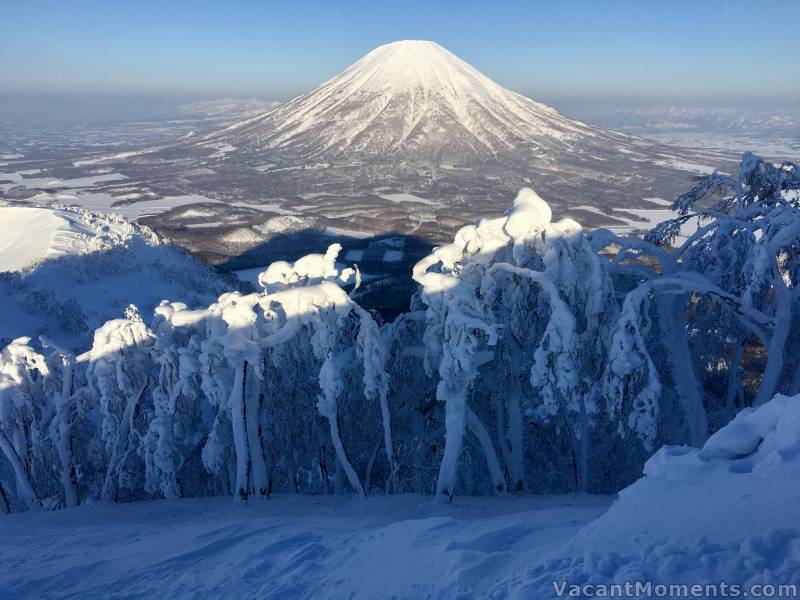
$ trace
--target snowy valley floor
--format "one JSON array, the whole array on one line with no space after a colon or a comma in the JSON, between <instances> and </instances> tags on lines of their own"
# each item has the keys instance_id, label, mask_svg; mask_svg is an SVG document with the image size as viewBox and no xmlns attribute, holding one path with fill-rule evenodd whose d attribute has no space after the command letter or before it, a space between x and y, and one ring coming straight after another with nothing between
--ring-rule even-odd
<instances>
[{"instance_id":1,"label":"snowy valley floor","mask_svg":"<svg viewBox=\"0 0 800 600\"><path fill-rule=\"evenodd\" d=\"M601 496L568 496L505 498L460 498L452 505L434 505L428 496L354 498L283 495L241 506L226 498L147 502L123 505L92 505L64 511L0 516L0 588L3 598L316 598L465 597L482 596L513 574L549 557L585 525L606 511L613 498Z\"/></svg>"}]
</instances>

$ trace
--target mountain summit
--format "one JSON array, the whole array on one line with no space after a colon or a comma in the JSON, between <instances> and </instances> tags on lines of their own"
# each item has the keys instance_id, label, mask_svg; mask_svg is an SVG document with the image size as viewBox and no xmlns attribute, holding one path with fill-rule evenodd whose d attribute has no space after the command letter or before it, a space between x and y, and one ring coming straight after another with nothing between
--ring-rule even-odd
<instances>
[{"instance_id":1,"label":"mountain summit","mask_svg":"<svg viewBox=\"0 0 800 600\"><path fill-rule=\"evenodd\" d=\"M308 157L333 159L344 154L401 156L414 161L435 159L460 163L483 161L525 148L538 151L567 146L578 139L603 137L607 132L564 117L552 108L504 88L438 44L428 41L400 41L378 47L338 75L314 89L258 117L236 124L221 135L235 145L250 142L264 148L294 150Z\"/></svg>"}]
</instances>

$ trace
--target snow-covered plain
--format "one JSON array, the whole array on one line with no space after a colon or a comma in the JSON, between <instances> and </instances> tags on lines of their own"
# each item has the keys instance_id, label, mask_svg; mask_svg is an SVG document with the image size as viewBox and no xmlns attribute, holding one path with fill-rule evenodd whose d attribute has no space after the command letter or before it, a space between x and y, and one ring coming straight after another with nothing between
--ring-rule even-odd
<instances>
[{"instance_id":1,"label":"snow-covered plain","mask_svg":"<svg viewBox=\"0 0 800 600\"><path fill-rule=\"evenodd\" d=\"M113 193L109 191L98 191L96 186L126 180L127 177L119 173L101 173L88 176L62 179L57 177L28 177L28 175L39 174L40 169L0 173L0 193L5 193L15 187L39 192L29 200L38 204L65 204L103 213L123 216L130 219L162 213L181 206L200 203L213 203L217 201L198 194L184 194L158 197L144 196L138 193L128 194Z\"/></svg>"}]
</instances>

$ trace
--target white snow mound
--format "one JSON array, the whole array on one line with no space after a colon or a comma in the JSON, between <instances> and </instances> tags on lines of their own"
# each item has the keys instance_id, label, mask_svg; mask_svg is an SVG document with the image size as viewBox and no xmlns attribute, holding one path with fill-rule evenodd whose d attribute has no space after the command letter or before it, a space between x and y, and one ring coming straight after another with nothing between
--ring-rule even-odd
<instances>
[{"instance_id":1,"label":"white snow mound","mask_svg":"<svg viewBox=\"0 0 800 600\"><path fill-rule=\"evenodd\" d=\"M722 581L747 587L758 584L800 584L800 404L800 396L778 396L759 408L745 410L709 439L702 449L683 447L663 447L645 464L645 476L624 490L608 512L580 531L556 556L518 574L496 588L498 592L514 598L553 597L553 581L573 584L647 581L655 583L713 583Z\"/></svg>"},{"instance_id":2,"label":"white snow mound","mask_svg":"<svg viewBox=\"0 0 800 600\"><path fill-rule=\"evenodd\" d=\"M701 450L685 447L664 447L648 460L644 468L644 475L672 481L691 481L710 476L713 472L728 471L735 473L762 472L782 466L800 464L800 397L790 397L778 395L770 402L756 409L748 407L741 412L725 427L710 437Z\"/></svg>"},{"instance_id":3,"label":"white snow mound","mask_svg":"<svg viewBox=\"0 0 800 600\"><path fill-rule=\"evenodd\" d=\"M122 234L121 230L108 225L102 230L81 219L79 214L64 210L53 210L44 208L5 206L0 208L0 271L20 271L32 266L41 261L69 254L83 253L94 250L102 243L98 238Z\"/></svg>"}]
</instances>

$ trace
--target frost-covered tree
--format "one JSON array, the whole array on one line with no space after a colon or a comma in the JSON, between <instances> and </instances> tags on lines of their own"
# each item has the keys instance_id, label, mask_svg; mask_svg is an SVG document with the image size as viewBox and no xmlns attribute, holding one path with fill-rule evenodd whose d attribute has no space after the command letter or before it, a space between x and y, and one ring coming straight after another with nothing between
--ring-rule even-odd
<instances>
[{"instance_id":1,"label":"frost-covered tree","mask_svg":"<svg viewBox=\"0 0 800 600\"><path fill-rule=\"evenodd\" d=\"M155 381L156 368L151 353L154 337L132 305L127 309L125 318L109 321L95 331L93 344L88 356L87 389L98 402L101 421L99 436L105 447L106 465L101 494L104 500L136 499L143 496L145 475L145 452L144 441L152 414L152 387Z\"/></svg>"},{"instance_id":2,"label":"frost-covered tree","mask_svg":"<svg viewBox=\"0 0 800 600\"><path fill-rule=\"evenodd\" d=\"M37 490L37 469L45 457L42 446L44 442L42 425L46 420L48 411L53 409L46 402L42 387L42 380L48 373L45 358L30 346L30 338L17 338L6 346L0 354L0 449L13 470L18 498L29 508L42 507L42 496Z\"/></svg>"},{"instance_id":3,"label":"frost-covered tree","mask_svg":"<svg viewBox=\"0 0 800 600\"><path fill-rule=\"evenodd\" d=\"M701 180L688 192L677 199L673 207L677 214L675 219L662 223L651 232L648 239L661 245L674 242L680 227L686 222L697 222L697 230L672 253L683 270L701 274L736 301L698 303L691 316L691 324L702 338L703 362L710 369L716 363L726 364L729 376L724 401L724 412L729 420L736 409L745 406L740 373L743 349L755 340L762 345L767 357L753 403L762 405L777 392L796 393L800 388L798 353L793 345L800 341L800 293L797 286L800 269L800 174L793 163L784 163L778 167L747 152L743 157L738 178L733 178L715 173Z\"/></svg>"},{"instance_id":4,"label":"frost-covered tree","mask_svg":"<svg viewBox=\"0 0 800 600\"><path fill-rule=\"evenodd\" d=\"M76 389L75 374L75 357L70 353L56 348L46 359L48 366L48 377L44 380L43 390L45 395L52 399L53 411L49 426L49 440L55 449L60 477L61 489L66 507L76 506L81 502L78 475L78 465L75 454L75 446L77 442L78 416L75 394ZM40 338L43 343L50 343Z\"/></svg>"},{"instance_id":5,"label":"frost-covered tree","mask_svg":"<svg viewBox=\"0 0 800 600\"><path fill-rule=\"evenodd\" d=\"M413 310L398 316L394 321L384 325L382 331L386 352L385 368L388 376L390 406L393 429L400 434L394 437L401 487L398 491L422 493L434 493L439 465L443 449L444 433L444 420L441 402L436 401L436 381L426 373L424 364L425 358L425 347L423 341L426 323L426 314L424 310Z\"/></svg>"},{"instance_id":6,"label":"frost-covered tree","mask_svg":"<svg viewBox=\"0 0 800 600\"><path fill-rule=\"evenodd\" d=\"M352 300L340 285L358 281L357 270L337 271L334 262L340 246L334 244L325 255L309 255L293 263L274 263L259 277L265 293L242 295L237 293L227 294L208 310L206 339L202 341L203 389L218 411L203 457L206 465L215 470L228 463L225 453L231 451L226 439L233 439L236 472L234 490L243 499L253 493L266 496L274 483L273 466L280 461L288 490L296 491L301 479L308 479L308 463L299 454L314 455L323 489L328 489L328 465L333 463L355 493L362 495L370 491L364 487L371 480L375 459L371 450L377 445L361 427L371 422L364 417L374 408L380 416L377 443L386 455L388 487L396 486L397 470L388 399L388 379L384 370L384 348L378 327L371 315ZM295 410L308 410L308 394L316 390L315 412L327 421L327 432L324 436L317 426L301 432L294 430L302 419L316 419L316 415L298 414ZM364 463L365 475L359 476L353 459ZM306 465L305 477L298 477L298 461ZM291 407L280 406L288 400L284 393L290 393ZM283 446L285 460L274 455ZM295 448L301 440L313 447ZM297 397L297 389L305 391L305 397ZM328 448L334 452L332 461L327 456Z\"/></svg>"},{"instance_id":7,"label":"frost-covered tree","mask_svg":"<svg viewBox=\"0 0 800 600\"><path fill-rule=\"evenodd\" d=\"M577 223L568 219L553 223L550 208L532 189L521 190L508 217L484 220L459 230L453 243L438 249L415 266L414 278L421 285L420 296L427 307L426 358L429 371L438 370L437 398L445 403L446 442L439 475L437 494L453 496L465 432L470 431L481 446L494 491L506 492L508 475L514 490L525 490L523 412L545 421L555 419L566 431L575 461L575 474L579 487L586 488L588 465L588 443L601 389L598 382L605 364L606 342L617 306L606 263L595 254ZM493 421L480 418L495 413ZM494 422L494 437L489 422Z\"/></svg>"},{"instance_id":8,"label":"frost-covered tree","mask_svg":"<svg viewBox=\"0 0 800 600\"><path fill-rule=\"evenodd\" d=\"M398 469L393 437L388 395L388 377L384 369L385 347L378 327L369 312L358 306L340 286L349 282L359 283L358 271L349 269L339 272L333 263L341 246L331 245L326 255L312 255L299 259L293 266L286 263L273 264L259 279L266 292L260 299L268 334L260 339L260 344L273 356L278 352L285 356L285 349L274 350L280 346L295 345L311 353L310 358L319 365L317 373L318 391L316 410L327 422L337 466L354 492L359 495L368 494L378 450L383 447L387 467L386 484L389 489L397 488ZM370 433L361 429L371 411L380 415L375 439L364 439ZM364 465L364 476L359 476L354 463L355 458ZM349 434L350 440L346 443L345 434ZM269 363L277 367L275 359Z\"/></svg>"},{"instance_id":9,"label":"frost-covered tree","mask_svg":"<svg viewBox=\"0 0 800 600\"><path fill-rule=\"evenodd\" d=\"M159 366L158 380L152 390L153 414L144 442L148 492L162 495L167 498L210 493L214 487L203 467L201 454L212 426L212 408L202 389L199 355L201 342L204 336L206 311L188 310L186 304L163 301L156 309L151 328L154 335L153 354Z\"/></svg>"}]
</instances>

